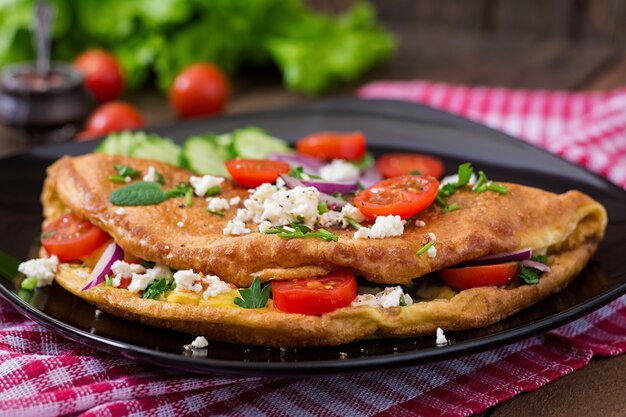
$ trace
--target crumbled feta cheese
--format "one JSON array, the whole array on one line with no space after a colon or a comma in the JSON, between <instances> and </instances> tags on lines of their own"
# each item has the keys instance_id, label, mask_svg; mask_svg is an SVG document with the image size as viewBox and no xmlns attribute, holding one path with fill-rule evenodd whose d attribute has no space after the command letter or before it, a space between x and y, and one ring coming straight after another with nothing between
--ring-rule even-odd
<instances>
[{"instance_id":1,"label":"crumbled feta cheese","mask_svg":"<svg viewBox=\"0 0 626 417\"><path fill-rule=\"evenodd\" d=\"M158 176L157 176L155 168L152 166L150 166L147 171L146 175L143 176L143 181L154 182L158 182L159 180Z\"/></svg>"},{"instance_id":2,"label":"crumbled feta cheese","mask_svg":"<svg viewBox=\"0 0 626 417\"><path fill-rule=\"evenodd\" d=\"M234 197L229 200L229 204L232 206L236 206L240 204L241 198L239 196L235 196L237 197Z\"/></svg>"},{"instance_id":3,"label":"crumbled feta cheese","mask_svg":"<svg viewBox=\"0 0 626 417\"><path fill-rule=\"evenodd\" d=\"M189 180L190 184L194 188L194 192L197 196L202 197L204 196L209 188L216 186L220 186L223 182L225 178L208 175L203 175L205 176L199 177L191 176Z\"/></svg>"},{"instance_id":4,"label":"crumbled feta cheese","mask_svg":"<svg viewBox=\"0 0 626 417\"><path fill-rule=\"evenodd\" d=\"M121 260L117 260L112 264L111 269L111 273L113 274L112 281L112 287L119 287L121 283L122 278L131 278L135 274L143 274L147 271L142 265L138 264L127 263Z\"/></svg>"},{"instance_id":5,"label":"crumbled feta cheese","mask_svg":"<svg viewBox=\"0 0 626 417\"><path fill-rule=\"evenodd\" d=\"M397 286L393 287L389 287L376 294L366 294L358 295L353 302L352 300L351 306L357 306L366 305L374 308L379 307L385 308L396 307L400 305L400 298L403 294L405 303L409 305L413 304L413 301L409 294L404 294L401 286Z\"/></svg>"},{"instance_id":6,"label":"crumbled feta cheese","mask_svg":"<svg viewBox=\"0 0 626 417\"><path fill-rule=\"evenodd\" d=\"M258 224L265 220L269 221L274 226L280 226L288 224L302 218L305 224L312 227L317 219L318 214L317 207L319 203L319 191L313 187L308 187L298 186L292 189L279 188L268 183L265 183L253 190L252 189L249 197L243 202L245 209L239 209L235 219L245 222L251 221Z\"/></svg>"},{"instance_id":7,"label":"crumbled feta cheese","mask_svg":"<svg viewBox=\"0 0 626 417\"><path fill-rule=\"evenodd\" d=\"M219 279L219 277L211 275L208 275L202 279L202 282L208 285L207 289L203 292L203 297L205 300L211 297L214 297L221 293L230 292L231 288L229 284Z\"/></svg>"},{"instance_id":8,"label":"crumbled feta cheese","mask_svg":"<svg viewBox=\"0 0 626 417\"><path fill-rule=\"evenodd\" d=\"M437 255L437 250L435 246L436 245L432 245L426 252L427 256L430 258L435 258ZM431 232L428 234L430 241L436 242L436 235L433 233Z\"/></svg>"},{"instance_id":9,"label":"crumbled feta cheese","mask_svg":"<svg viewBox=\"0 0 626 417\"><path fill-rule=\"evenodd\" d=\"M448 341L444 333L443 329L439 328L437 328L436 333L436 345L439 346L444 346L448 344Z\"/></svg>"},{"instance_id":10,"label":"crumbled feta cheese","mask_svg":"<svg viewBox=\"0 0 626 417\"><path fill-rule=\"evenodd\" d=\"M117 209L116 209L115 213L120 216L124 215L125 213L125 209L121 207Z\"/></svg>"},{"instance_id":11,"label":"crumbled feta cheese","mask_svg":"<svg viewBox=\"0 0 626 417\"><path fill-rule=\"evenodd\" d=\"M267 230L273 227L271 223L268 221L264 221L259 224L258 229L259 232L263 233Z\"/></svg>"},{"instance_id":12,"label":"crumbled feta cheese","mask_svg":"<svg viewBox=\"0 0 626 417\"><path fill-rule=\"evenodd\" d=\"M458 174L454 174L454 175L447 176L441 179L439 184L439 188L442 188L445 184L452 183L457 183L458 181ZM468 184L472 185L473 184L475 183L477 178L475 174L473 173L472 173L469 180Z\"/></svg>"},{"instance_id":13,"label":"crumbled feta cheese","mask_svg":"<svg viewBox=\"0 0 626 417\"><path fill-rule=\"evenodd\" d=\"M281 188L285 187L285 181L280 177L278 177L275 183L276 187Z\"/></svg>"},{"instance_id":14,"label":"crumbled feta cheese","mask_svg":"<svg viewBox=\"0 0 626 417\"><path fill-rule=\"evenodd\" d=\"M319 216L318 220L318 224L322 227L326 228L333 227L345 227L347 224L342 213L335 211L329 211Z\"/></svg>"},{"instance_id":15,"label":"crumbled feta cheese","mask_svg":"<svg viewBox=\"0 0 626 417\"><path fill-rule=\"evenodd\" d=\"M344 217L349 217L356 221L357 222L362 222L366 220L366 218L358 208L349 203L348 203L342 208L341 213Z\"/></svg>"},{"instance_id":16,"label":"crumbled feta cheese","mask_svg":"<svg viewBox=\"0 0 626 417\"><path fill-rule=\"evenodd\" d=\"M389 237L402 236L404 229L404 223L400 217L400 216L389 215L387 216L380 216L376 218L374 225L370 228L363 227L358 229L353 236L354 239L368 239L366 238L379 239Z\"/></svg>"},{"instance_id":17,"label":"crumbled feta cheese","mask_svg":"<svg viewBox=\"0 0 626 417\"><path fill-rule=\"evenodd\" d=\"M177 227L181 228L184 227L184 223L183 221L179 221L178 223L177 221Z\"/></svg>"},{"instance_id":18,"label":"crumbled feta cheese","mask_svg":"<svg viewBox=\"0 0 626 417\"><path fill-rule=\"evenodd\" d=\"M173 277L176 283L176 287L174 291L178 292L185 291L201 292L202 286L201 282L202 277L198 274L194 273L193 270L180 270L173 274Z\"/></svg>"},{"instance_id":19,"label":"crumbled feta cheese","mask_svg":"<svg viewBox=\"0 0 626 417\"><path fill-rule=\"evenodd\" d=\"M37 281L37 287L43 287L51 284L55 276L59 261L56 255L52 255L51 257L47 258L32 259L21 263L18 267L18 271L29 277L34 277Z\"/></svg>"},{"instance_id":20,"label":"crumbled feta cheese","mask_svg":"<svg viewBox=\"0 0 626 417\"><path fill-rule=\"evenodd\" d=\"M358 179L360 175L360 170L351 163L340 159L335 159L328 164L320 168L319 173L321 178L327 181L349 181Z\"/></svg>"},{"instance_id":21,"label":"crumbled feta cheese","mask_svg":"<svg viewBox=\"0 0 626 417\"><path fill-rule=\"evenodd\" d=\"M227 199L216 197L212 197L214 198L207 198L206 200L208 204L208 209L214 211L224 211L230 209L230 205Z\"/></svg>"},{"instance_id":22,"label":"crumbled feta cheese","mask_svg":"<svg viewBox=\"0 0 626 417\"><path fill-rule=\"evenodd\" d=\"M137 292L145 290L154 280L152 276L147 273L145 274L139 274L133 273L131 282L128 287L129 292Z\"/></svg>"},{"instance_id":23,"label":"crumbled feta cheese","mask_svg":"<svg viewBox=\"0 0 626 417\"><path fill-rule=\"evenodd\" d=\"M419 219L418 219L415 221L415 225L418 227L425 227L426 225L427 224L423 221Z\"/></svg>"},{"instance_id":24,"label":"crumbled feta cheese","mask_svg":"<svg viewBox=\"0 0 626 417\"><path fill-rule=\"evenodd\" d=\"M228 221L227 225L223 229L223 235L232 235L237 236L251 233L251 230L247 228L245 223L242 221L237 219L233 219Z\"/></svg>"},{"instance_id":25,"label":"crumbled feta cheese","mask_svg":"<svg viewBox=\"0 0 626 417\"><path fill-rule=\"evenodd\" d=\"M147 270L147 274L154 280L158 280L164 278L168 280L172 278L172 273L169 267L165 265L157 263L154 267Z\"/></svg>"},{"instance_id":26,"label":"crumbled feta cheese","mask_svg":"<svg viewBox=\"0 0 626 417\"><path fill-rule=\"evenodd\" d=\"M206 338L202 336L198 336L191 344L192 348L197 349L203 349L209 346L208 342Z\"/></svg>"}]
</instances>

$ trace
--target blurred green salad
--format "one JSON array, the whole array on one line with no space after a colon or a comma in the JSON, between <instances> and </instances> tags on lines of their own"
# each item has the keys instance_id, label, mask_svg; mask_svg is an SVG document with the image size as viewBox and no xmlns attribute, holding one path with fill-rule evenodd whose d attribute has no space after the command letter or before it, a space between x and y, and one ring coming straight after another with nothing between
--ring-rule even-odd
<instances>
[{"instance_id":1,"label":"blurred green salad","mask_svg":"<svg viewBox=\"0 0 626 417\"><path fill-rule=\"evenodd\" d=\"M157 87L166 90L177 73L190 64L201 61L213 62L232 74L244 65L248 68L275 66L279 68L289 89L316 95L337 82L353 80L376 63L389 57L395 49L395 39L377 23L374 10L370 4L358 2L342 16L331 16L315 12L305 6L302 0L82 0L48 0L57 6L54 34L53 56L58 59L71 60L84 49L96 47L111 50L121 62L129 87L137 87L152 80L153 73ZM30 32L34 0L0 1L0 64L30 59L33 55Z\"/></svg>"}]
</instances>

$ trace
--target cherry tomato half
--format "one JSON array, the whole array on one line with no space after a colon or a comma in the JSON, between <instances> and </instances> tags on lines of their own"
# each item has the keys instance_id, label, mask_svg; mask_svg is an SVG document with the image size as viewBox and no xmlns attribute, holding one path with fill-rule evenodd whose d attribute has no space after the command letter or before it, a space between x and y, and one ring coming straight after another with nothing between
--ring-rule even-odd
<instances>
[{"instance_id":1,"label":"cherry tomato half","mask_svg":"<svg viewBox=\"0 0 626 417\"><path fill-rule=\"evenodd\" d=\"M81 219L72 213L68 213L51 223L42 231L41 240L42 245L48 254L57 256L60 262L64 262L80 258L93 252L99 248L110 239L109 235L86 220Z\"/></svg>"},{"instance_id":2,"label":"cherry tomato half","mask_svg":"<svg viewBox=\"0 0 626 417\"><path fill-rule=\"evenodd\" d=\"M169 96L170 102L179 116L185 118L217 114L222 112L227 103L229 98L230 90L228 79L221 69L214 65L207 63L198 63L188 67L178 74L172 84L169 90Z\"/></svg>"},{"instance_id":3,"label":"cherry tomato half","mask_svg":"<svg viewBox=\"0 0 626 417\"><path fill-rule=\"evenodd\" d=\"M473 266L458 268L449 268L438 271L440 275L447 285L458 290L463 290L475 287L486 286L497 286L506 285L517 273L519 265L515 262L500 264Z\"/></svg>"},{"instance_id":4,"label":"cherry tomato half","mask_svg":"<svg viewBox=\"0 0 626 417\"><path fill-rule=\"evenodd\" d=\"M145 126L144 118L136 108L124 102L116 101L104 104L97 108L87 121L85 131L80 133L77 137L80 140L86 140L112 132L133 129L139 129Z\"/></svg>"},{"instance_id":5,"label":"cherry tomato half","mask_svg":"<svg viewBox=\"0 0 626 417\"><path fill-rule=\"evenodd\" d=\"M352 161L358 161L364 157L366 150L366 144L365 135L361 132L330 132L327 131L314 133L298 140L296 144L297 151L302 154L319 158L334 159L342 159Z\"/></svg>"},{"instance_id":6,"label":"cherry tomato half","mask_svg":"<svg viewBox=\"0 0 626 417\"><path fill-rule=\"evenodd\" d=\"M83 75L85 79L85 86L94 96L98 102L103 102L117 98L120 94L123 88L124 80L121 68L115 57L111 54L103 50L93 49L81 53L74 61L74 65Z\"/></svg>"},{"instance_id":7,"label":"cherry tomato half","mask_svg":"<svg viewBox=\"0 0 626 417\"><path fill-rule=\"evenodd\" d=\"M272 281L272 295L275 308L285 312L313 315L324 314L349 305L356 298L356 279L349 269L339 269L321 277L288 280Z\"/></svg>"},{"instance_id":8,"label":"cherry tomato half","mask_svg":"<svg viewBox=\"0 0 626 417\"><path fill-rule=\"evenodd\" d=\"M373 220L378 216L399 215L403 220L430 206L434 200L438 191L439 183L437 179L433 177L421 176L411 176L410 175L387 179L374 184L365 190L357 194L354 200L355 206L367 217Z\"/></svg>"},{"instance_id":9,"label":"cherry tomato half","mask_svg":"<svg viewBox=\"0 0 626 417\"><path fill-rule=\"evenodd\" d=\"M226 168L234 180L244 187L253 188L265 183L271 183L275 182L279 175L289 173L290 169L290 165L282 161L278 161L259 159L233 159L225 162Z\"/></svg>"},{"instance_id":10,"label":"cherry tomato half","mask_svg":"<svg viewBox=\"0 0 626 417\"><path fill-rule=\"evenodd\" d=\"M415 175L432 176L440 179L444 170L443 163L437 158L428 155L407 153L406 154L396 153L384 155L377 160L377 167L380 173L386 178L388 178L405 175Z\"/></svg>"}]
</instances>

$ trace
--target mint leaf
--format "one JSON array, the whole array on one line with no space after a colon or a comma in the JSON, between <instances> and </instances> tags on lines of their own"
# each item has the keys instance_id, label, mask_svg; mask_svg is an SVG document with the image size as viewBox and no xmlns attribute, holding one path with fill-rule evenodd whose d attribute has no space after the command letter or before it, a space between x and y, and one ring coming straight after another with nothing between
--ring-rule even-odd
<instances>
[{"instance_id":1,"label":"mint leaf","mask_svg":"<svg viewBox=\"0 0 626 417\"><path fill-rule=\"evenodd\" d=\"M134 206L158 204L166 200L170 197L170 194L162 189L160 184L153 182L140 181L120 188L112 192L109 197L109 200L112 204L120 206Z\"/></svg>"},{"instance_id":2,"label":"mint leaf","mask_svg":"<svg viewBox=\"0 0 626 417\"><path fill-rule=\"evenodd\" d=\"M265 307L271 293L271 284L267 284L261 291L260 279L257 275L253 281L250 287L246 289L239 289L240 297L234 297L234 303L243 308L250 309Z\"/></svg>"}]
</instances>

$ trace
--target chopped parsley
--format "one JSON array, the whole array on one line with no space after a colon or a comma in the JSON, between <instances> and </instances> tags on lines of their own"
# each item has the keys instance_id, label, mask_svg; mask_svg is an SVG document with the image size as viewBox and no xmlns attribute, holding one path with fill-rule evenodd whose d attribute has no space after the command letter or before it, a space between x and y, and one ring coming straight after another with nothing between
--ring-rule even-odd
<instances>
[{"instance_id":1,"label":"chopped parsley","mask_svg":"<svg viewBox=\"0 0 626 417\"><path fill-rule=\"evenodd\" d=\"M104 278L105 278L105 284L107 287L111 287L112 285L112 277L110 275L106 274Z\"/></svg>"},{"instance_id":2,"label":"chopped parsley","mask_svg":"<svg viewBox=\"0 0 626 417\"><path fill-rule=\"evenodd\" d=\"M142 293L141 298L158 300L160 297L160 295L169 289L168 280L167 278L163 278L158 280L151 283Z\"/></svg>"},{"instance_id":3,"label":"chopped parsley","mask_svg":"<svg viewBox=\"0 0 626 417\"><path fill-rule=\"evenodd\" d=\"M417 176L421 175L421 172L418 170L411 170L410 172L409 170L409 175L413 175Z\"/></svg>"},{"instance_id":4,"label":"chopped parsley","mask_svg":"<svg viewBox=\"0 0 626 417\"><path fill-rule=\"evenodd\" d=\"M56 233L56 229L52 229L42 234L41 237L42 238L44 239L52 236Z\"/></svg>"},{"instance_id":5,"label":"chopped parsley","mask_svg":"<svg viewBox=\"0 0 626 417\"><path fill-rule=\"evenodd\" d=\"M364 226L362 225L352 218L347 216L344 216L344 218L350 226L354 227L356 229L362 228Z\"/></svg>"},{"instance_id":6,"label":"chopped parsley","mask_svg":"<svg viewBox=\"0 0 626 417\"><path fill-rule=\"evenodd\" d=\"M435 244L435 240L432 240L427 243L421 248L416 252L416 256L419 256L425 253Z\"/></svg>"},{"instance_id":7,"label":"chopped parsley","mask_svg":"<svg viewBox=\"0 0 626 417\"><path fill-rule=\"evenodd\" d=\"M185 193L185 202L186 206L191 206L193 201L193 192L192 188L188 188Z\"/></svg>"},{"instance_id":8,"label":"chopped parsley","mask_svg":"<svg viewBox=\"0 0 626 417\"><path fill-rule=\"evenodd\" d=\"M220 193L220 187L216 185L208 188L205 194L206 197L211 197L216 195Z\"/></svg>"},{"instance_id":9,"label":"chopped parsley","mask_svg":"<svg viewBox=\"0 0 626 417\"><path fill-rule=\"evenodd\" d=\"M315 232L309 227L302 223L291 222L288 226L280 226L271 228L264 231L265 234L273 234L283 238L319 238L328 241L337 241L338 237L332 233L324 229L320 228Z\"/></svg>"},{"instance_id":10,"label":"chopped parsley","mask_svg":"<svg viewBox=\"0 0 626 417\"><path fill-rule=\"evenodd\" d=\"M212 214L219 215L217 216L223 217L225 216L225 212L220 210L215 210L208 208L207 207L206 211Z\"/></svg>"},{"instance_id":11,"label":"chopped parsley","mask_svg":"<svg viewBox=\"0 0 626 417\"><path fill-rule=\"evenodd\" d=\"M459 204L455 203L451 204L448 204L444 207L441 210L442 213L445 213L461 209L461 207Z\"/></svg>"},{"instance_id":12,"label":"chopped parsley","mask_svg":"<svg viewBox=\"0 0 626 417\"><path fill-rule=\"evenodd\" d=\"M313 179L320 179L322 178L316 175L304 172L304 168L302 166L298 166L293 168L292 168L288 174L291 177L302 180L302 179L306 179L307 177Z\"/></svg>"},{"instance_id":13,"label":"chopped parsley","mask_svg":"<svg viewBox=\"0 0 626 417\"><path fill-rule=\"evenodd\" d=\"M540 277L543 272L539 270L522 264L519 272L518 277L520 278L527 284L533 285L538 284ZM541 255L537 256L532 256L530 260L537 262L547 265L547 255Z\"/></svg>"},{"instance_id":14,"label":"chopped parsley","mask_svg":"<svg viewBox=\"0 0 626 417\"><path fill-rule=\"evenodd\" d=\"M399 305L402 307L406 307L407 305L405 298L403 293L401 293L399 299Z\"/></svg>"},{"instance_id":15,"label":"chopped parsley","mask_svg":"<svg viewBox=\"0 0 626 417\"><path fill-rule=\"evenodd\" d=\"M37 279L34 277L26 277L21 283L21 289L32 291L33 290L37 287Z\"/></svg>"},{"instance_id":16,"label":"chopped parsley","mask_svg":"<svg viewBox=\"0 0 626 417\"><path fill-rule=\"evenodd\" d=\"M250 287L246 289L239 289L240 297L235 297L233 301L237 305L243 308L249 309L260 308L264 307L266 305L271 293L271 284L267 284L261 289L260 279L257 275L253 281Z\"/></svg>"},{"instance_id":17,"label":"chopped parsley","mask_svg":"<svg viewBox=\"0 0 626 417\"><path fill-rule=\"evenodd\" d=\"M442 208L442 213L446 213L452 211L460 209L462 207L456 203L450 205L443 198L452 196L457 190L469 184L473 171L472 164L468 162L459 165L458 172L458 177L456 182L447 183L441 186L436 197L436 201ZM502 185L489 180L483 170L480 170L478 174L478 178L472 189L474 192L481 193L485 191L493 191L501 194L505 194L508 192L508 188Z\"/></svg>"},{"instance_id":18,"label":"chopped parsley","mask_svg":"<svg viewBox=\"0 0 626 417\"><path fill-rule=\"evenodd\" d=\"M319 214L321 215L327 213L329 210L327 203L323 202L322 202L318 204L317 209Z\"/></svg>"},{"instance_id":19,"label":"chopped parsley","mask_svg":"<svg viewBox=\"0 0 626 417\"><path fill-rule=\"evenodd\" d=\"M129 181L126 179L134 179L141 172L130 167L125 165L115 164L114 167L118 175L109 176L110 181L123 183Z\"/></svg>"}]
</instances>

